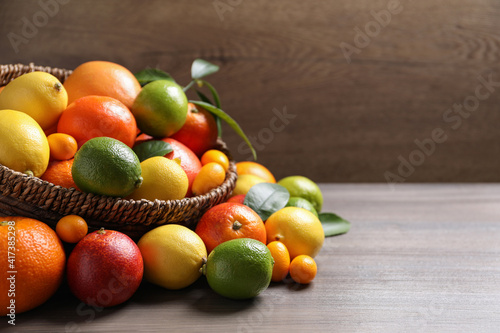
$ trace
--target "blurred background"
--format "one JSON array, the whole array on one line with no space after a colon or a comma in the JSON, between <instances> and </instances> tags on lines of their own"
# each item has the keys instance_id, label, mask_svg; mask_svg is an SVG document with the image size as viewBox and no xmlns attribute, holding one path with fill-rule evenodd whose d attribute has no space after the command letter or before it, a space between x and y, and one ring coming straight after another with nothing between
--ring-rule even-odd
<instances>
[{"instance_id":1,"label":"blurred background","mask_svg":"<svg viewBox=\"0 0 500 333\"><path fill-rule=\"evenodd\" d=\"M219 91L223 109L237 121L255 145L259 162L265 165L279 178L290 175L303 175L320 182L500 182L500 30L500 2L493 0L336 0L287 1L243 0L151 0L143 1L121 0L0 0L0 64L24 63L71 69L86 61L105 60L116 62L136 72L147 67L156 67L168 72L183 86L190 81L190 66L194 59L201 58L221 66L220 72L207 78ZM240 138L226 125L223 136L236 160L251 160L251 154Z\"/></svg>"}]
</instances>

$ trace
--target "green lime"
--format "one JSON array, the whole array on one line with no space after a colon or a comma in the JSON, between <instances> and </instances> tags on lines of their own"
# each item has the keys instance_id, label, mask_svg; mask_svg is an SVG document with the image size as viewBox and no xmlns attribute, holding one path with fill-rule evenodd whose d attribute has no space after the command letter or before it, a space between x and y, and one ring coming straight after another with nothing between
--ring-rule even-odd
<instances>
[{"instance_id":1,"label":"green lime","mask_svg":"<svg viewBox=\"0 0 500 333\"><path fill-rule=\"evenodd\" d=\"M154 137L161 138L169 136L178 131L184 124L187 118L188 106L188 100L182 88L174 82L167 80L158 80L150 83L143 87L141 91L135 100L131 110L135 117L140 130L145 133Z\"/></svg>"},{"instance_id":2,"label":"green lime","mask_svg":"<svg viewBox=\"0 0 500 333\"><path fill-rule=\"evenodd\" d=\"M130 194L137 188L141 186L143 179L141 175L141 167L139 159L132 149L120 141L107 137L96 137L83 144L76 154L74 158L72 169L72 174L74 182L82 191L102 195L120 197L124 197Z\"/></svg>"},{"instance_id":3,"label":"green lime","mask_svg":"<svg viewBox=\"0 0 500 333\"><path fill-rule=\"evenodd\" d=\"M309 201L313 206L317 212L321 212L321 210L323 203L323 196L320 189L317 184L308 178L301 176L291 176L281 179L278 184L286 188L290 193L290 197L300 197L305 199Z\"/></svg>"},{"instance_id":4,"label":"green lime","mask_svg":"<svg viewBox=\"0 0 500 333\"><path fill-rule=\"evenodd\" d=\"M286 205L286 207L294 207L303 208L310 211L311 212L318 218L318 214L316 210L312 204L307 200L303 198L299 197L291 197Z\"/></svg>"},{"instance_id":5,"label":"green lime","mask_svg":"<svg viewBox=\"0 0 500 333\"><path fill-rule=\"evenodd\" d=\"M269 285L271 280L274 262L271 254L266 245L259 241L247 238L239 238L222 243L212 250L208 257L206 265L204 267L203 271L211 288L220 295L233 299L248 299L256 296L266 289Z\"/></svg>"}]
</instances>

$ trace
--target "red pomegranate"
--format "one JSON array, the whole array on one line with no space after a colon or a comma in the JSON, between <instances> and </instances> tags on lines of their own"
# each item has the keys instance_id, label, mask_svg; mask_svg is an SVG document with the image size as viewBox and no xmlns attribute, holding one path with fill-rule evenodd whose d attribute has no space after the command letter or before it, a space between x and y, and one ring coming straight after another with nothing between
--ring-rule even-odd
<instances>
[{"instance_id":1,"label":"red pomegranate","mask_svg":"<svg viewBox=\"0 0 500 333\"><path fill-rule=\"evenodd\" d=\"M70 289L75 296L86 304L97 307L109 307L120 304L126 301L135 293L141 282L143 275L143 261L140 250L132 239L121 232L103 229L87 234L75 247L69 257L67 264L67 278Z\"/></svg>"}]
</instances>

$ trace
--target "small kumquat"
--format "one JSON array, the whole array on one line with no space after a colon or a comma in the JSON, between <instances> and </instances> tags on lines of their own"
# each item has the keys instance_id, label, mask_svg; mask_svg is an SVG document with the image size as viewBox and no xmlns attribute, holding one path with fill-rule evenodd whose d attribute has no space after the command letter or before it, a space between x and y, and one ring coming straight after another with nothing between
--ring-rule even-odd
<instances>
[{"instance_id":1,"label":"small kumquat","mask_svg":"<svg viewBox=\"0 0 500 333\"><path fill-rule=\"evenodd\" d=\"M290 265L290 275L293 280L298 283L303 284L308 284L315 278L317 271L317 267L316 263L313 258L307 255L299 255L293 259Z\"/></svg>"},{"instance_id":2,"label":"small kumquat","mask_svg":"<svg viewBox=\"0 0 500 333\"><path fill-rule=\"evenodd\" d=\"M206 151L203 155L202 154L201 161L202 165L205 165L209 163L214 162L220 164L224 169L227 173L227 171L229 167L229 161L227 156L222 152L218 150L214 149Z\"/></svg>"},{"instance_id":3,"label":"small kumquat","mask_svg":"<svg viewBox=\"0 0 500 333\"><path fill-rule=\"evenodd\" d=\"M73 158L78 148L77 142L71 135L63 133L52 133L47 138L49 145L50 151L50 155L51 159L58 160L67 160Z\"/></svg>"},{"instance_id":4,"label":"small kumquat","mask_svg":"<svg viewBox=\"0 0 500 333\"><path fill-rule=\"evenodd\" d=\"M272 256L274 260L274 263L271 281L275 282L279 282L286 278L289 272L290 264L290 256L288 250L284 244L278 241L272 241L267 246L270 251Z\"/></svg>"},{"instance_id":5,"label":"small kumquat","mask_svg":"<svg viewBox=\"0 0 500 333\"><path fill-rule=\"evenodd\" d=\"M60 239L68 243L75 243L79 242L82 238L86 236L88 232L88 226L86 222L82 217L75 215L67 215L59 220L56 226L56 232Z\"/></svg>"},{"instance_id":6,"label":"small kumquat","mask_svg":"<svg viewBox=\"0 0 500 333\"><path fill-rule=\"evenodd\" d=\"M193 182L192 189L193 195L202 195L219 186L224 182L225 176L225 170L219 163L212 162L203 166Z\"/></svg>"}]
</instances>

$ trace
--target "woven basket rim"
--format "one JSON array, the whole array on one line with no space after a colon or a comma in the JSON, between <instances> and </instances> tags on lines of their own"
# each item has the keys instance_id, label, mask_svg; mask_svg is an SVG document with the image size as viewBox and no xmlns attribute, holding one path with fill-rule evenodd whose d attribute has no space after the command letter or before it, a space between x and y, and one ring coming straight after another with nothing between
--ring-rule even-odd
<instances>
[{"instance_id":1,"label":"woven basket rim","mask_svg":"<svg viewBox=\"0 0 500 333\"><path fill-rule=\"evenodd\" d=\"M13 216L19 211L28 213L32 210L48 215L44 221L53 227L58 218L70 214L79 215L91 221L95 223L94 228L99 224L104 227L115 226L121 226L132 232L139 230L139 233L152 227L172 222L186 225L191 227L197 223L197 218L208 208L227 199L234 188L237 177L235 162L224 141L219 138L215 149L221 150L227 155L230 162L226 177L222 185L202 195L175 200L151 200L144 199L138 200L112 197L82 192L72 188L68 189L51 183L40 178L24 174L0 164L0 214L6 210ZM63 83L72 71L64 69L41 66L37 66L33 63L26 64L0 64L0 85L4 85L20 75L30 72L37 71L47 72L55 76Z\"/></svg>"}]
</instances>

